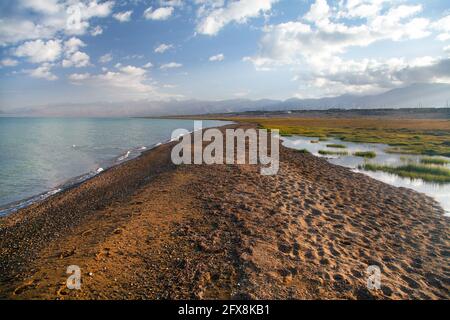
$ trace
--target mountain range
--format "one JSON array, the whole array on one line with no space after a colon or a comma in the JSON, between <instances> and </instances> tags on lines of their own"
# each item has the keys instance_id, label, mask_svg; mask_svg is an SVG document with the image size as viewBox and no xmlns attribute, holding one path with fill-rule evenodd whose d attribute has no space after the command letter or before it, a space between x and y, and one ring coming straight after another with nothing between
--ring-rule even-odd
<instances>
[{"instance_id":1,"label":"mountain range","mask_svg":"<svg viewBox=\"0 0 450 320\"><path fill-rule=\"evenodd\" d=\"M61 104L24 108L14 113L18 115L39 116L151 116L199 114L234 112L257 111L315 110L338 109L366 109L389 108L426 108L449 107L450 101L450 84L414 84L406 87L393 89L384 93L373 95L343 95L334 97L315 99L301 99L293 98L282 101L266 99L257 100L243 99L223 100L219 101L187 100L152 101L143 100L117 103L103 102L87 104Z\"/></svg>"}]
</instances>

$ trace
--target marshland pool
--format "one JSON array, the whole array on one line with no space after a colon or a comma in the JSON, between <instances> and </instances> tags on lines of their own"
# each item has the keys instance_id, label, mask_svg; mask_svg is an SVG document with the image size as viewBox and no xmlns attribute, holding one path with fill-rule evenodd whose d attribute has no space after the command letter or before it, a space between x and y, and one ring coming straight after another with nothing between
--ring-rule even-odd
<instances>
[{"instance_id":1,"label":"marshland pool","mask_svg":"<svg viewBox=\"0 0 450 320\"><path fill-rule=\"evenodd\" d=\"M446 216L450 216L450 183L444 184L431 183L418 179L403 178L397 175L378 171L369 171L357 168L358 166L369 163L392 166L399 166L411 162L418 162L425 156L417 155L410 155L387 153L385 151L389 146L384 144L360 143L344 141L333 138L329 138L325 141L319 141L320 138L299 136L290 136L288 137L282 137L283 145L287 147L299 150L305 149L316 156L325 158L331 163L350 168L354 171L363 173L371 177L394 186L409 188L427 195L435 199L442 206L446 213ZM372 159L367 159L352 155L359 151L372 151L376 153L376 157ZM342 156L322 155L318 152L321 150L334 151L347 151L348 155ZM346 149L341 149L326 147L331 144L345 145ZM440 167L450 168L449 164ZM435 157L439 159L445 157Z\"/></svg>"}]
</instances>

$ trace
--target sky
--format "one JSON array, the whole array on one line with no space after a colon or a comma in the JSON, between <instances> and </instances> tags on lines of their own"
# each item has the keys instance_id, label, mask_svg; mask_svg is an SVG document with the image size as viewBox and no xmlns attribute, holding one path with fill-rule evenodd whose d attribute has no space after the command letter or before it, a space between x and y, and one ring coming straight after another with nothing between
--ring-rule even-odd
<instances>
[{"instance_id":1,"label":"sky","mask_svg":"<svg viewBox=\"0 0 450 320\"><path fill-rule=\"evenodd\" d=\"M114 0L1 0L0 5L0 110L10 112L24 107L76 103L177 100L192 99L204 100L318 98L346 94L374 94L416 83L450 83L450 2L445 0L410 1L404 0L192 0Z\"/></svg>"}]
</instances>

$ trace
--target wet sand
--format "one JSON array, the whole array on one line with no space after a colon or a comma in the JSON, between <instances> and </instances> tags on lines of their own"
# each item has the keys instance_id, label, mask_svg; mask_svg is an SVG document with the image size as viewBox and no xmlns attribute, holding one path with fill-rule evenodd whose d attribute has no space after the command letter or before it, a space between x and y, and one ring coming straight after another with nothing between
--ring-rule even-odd
<instances>
[{"instance_id":1,"label":"wet sand","mask_svg":"<svg viewBox=\"0 0 450 320\"><path fill-rule=\"evenodd\" d=\"M449 299L449 225L442 209L431 198L408 189L396 188L307 154L302 154L284 147L280 148L280 172L274 176L261 176L257 165L173 165L170 160L171 143L157 147L132 160L108 170L76 187L6 217L0 218L0 298L11 299L312 299ZM82 272L82 290L66 289L66 270L69 265L79 265ZM371 264L381 268L381 290L368 290L366 269Z\"/></svg>"}]
</instances>

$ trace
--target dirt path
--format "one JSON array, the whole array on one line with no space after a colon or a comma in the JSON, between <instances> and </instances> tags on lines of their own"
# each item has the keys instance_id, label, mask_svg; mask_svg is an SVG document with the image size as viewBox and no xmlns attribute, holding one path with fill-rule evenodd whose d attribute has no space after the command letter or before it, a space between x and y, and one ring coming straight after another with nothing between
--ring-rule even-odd
<instances>
[{"instance_id":1,"label":"dirt path","mask_svg":"<svg viewBox=\"0 0 450 320\"><path fill-rule=\"evenodd\" d=\"M34 298L55 299L103 299L260 298L277 299L390 298L449 299L449 237L448 220L442 216L443 212L430 198L409 190L392 187L312 156L281 148L281 167L277 176L261 176L257 167L248 165L174 166L169 162L170 145L164 145L136 159L108 171L76 188L1 220L0 239L0 297L18 299ZM68 265L78 265L82 271L82 290L68 290L65 285ZM382 291L369 291L366 287L368 265L378 265L382 273Z\"/></svg>"}]
</instances>

